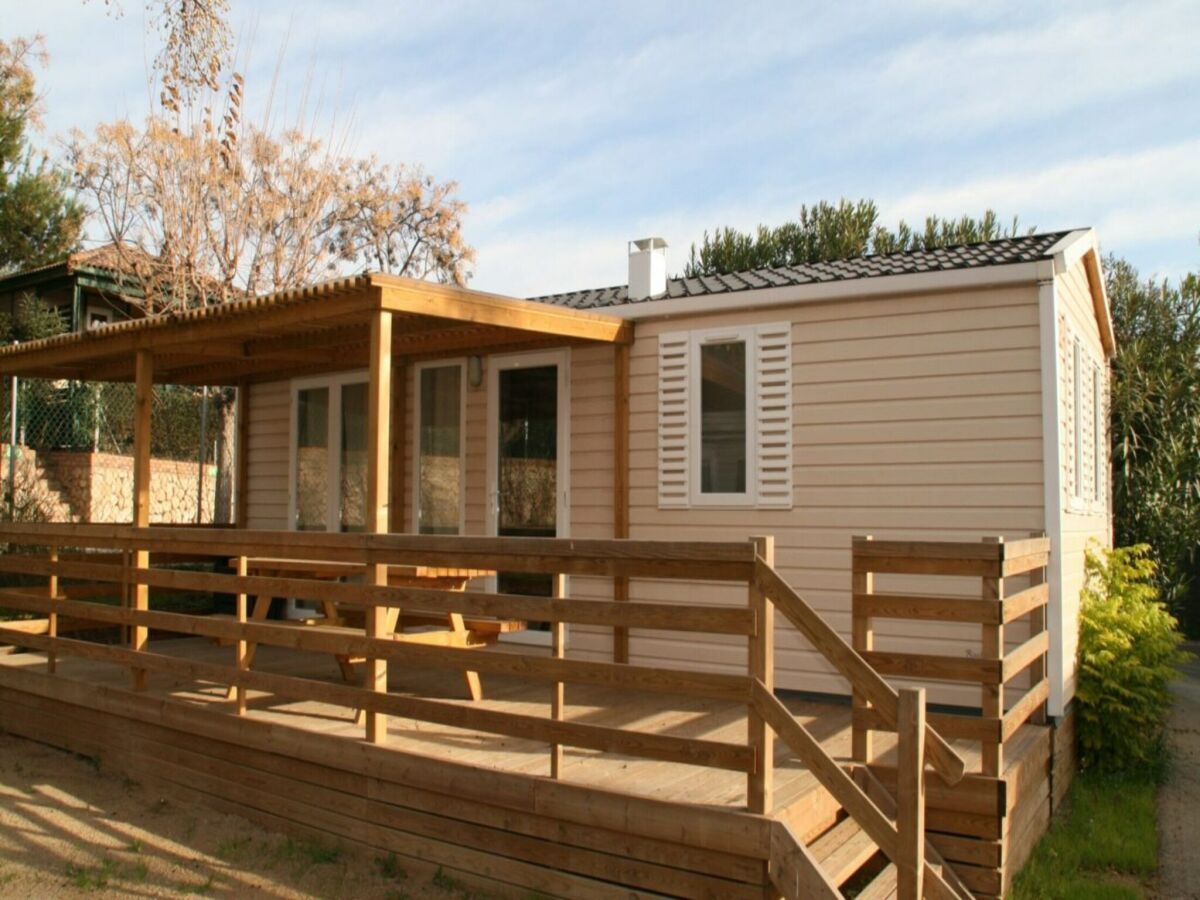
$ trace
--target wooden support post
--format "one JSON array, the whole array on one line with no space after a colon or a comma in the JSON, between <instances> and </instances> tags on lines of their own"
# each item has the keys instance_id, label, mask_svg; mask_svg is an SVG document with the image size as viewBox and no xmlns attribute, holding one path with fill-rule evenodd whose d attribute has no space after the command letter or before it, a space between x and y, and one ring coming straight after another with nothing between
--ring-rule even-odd
<instances>
[{"instance_id":1,"label":"wooden support post","mask_svg":"<svg viewBox=\"0 0 1200 900\"><path fill-rule=\"evenodd\" d=\"M565 684L558 680L552 684L551 717L554 721L563 721L565 701ZM552 656L556 659L565 659L565 623L556 620L552 625ZM551 746L551 777L555 779L561 778L563 751L562 745L554 742ZM560 600L565 598L565 576L559 573L553 576L553 597Z\"/></svg>"},{"instance_id":2,"label":"wooden support post","mask_svg":"<svg viewBox=\"0 0 1200 900\"><path fill-rule=\"evenodd\" d=\"M405 501L407 427L406 423L407 401L407 377L408 367L404 358L394 360L391 403L390 452L391 469L389 479L390 511L388 529L391 533L403 533L405 529L405 519L407 508ZM415 522L412 530L418 530Z\"/></svg>"},{"instance_id":3,"label":"wooden support post","mask_svg":"<svg viewBox=\"0 0 1200 900\"><path fill-rule=\"evenodd\" d=\"M614 372L614 420L613 424L614 490L613 506L614 512L614 538L623 539L629 537L629 444L630 350L628 345L620 344L615 347ZM613 661L619 663L629 663L629 632L627 627L617 625L613 630ZM617 576L614 580L614 601L626 601L629 597L629 579L625 576Z\"/></svg>"},{"instance_id":4,"label":"wooden support post","mask_svg":"<svg viewBox=\"0 0 1200 900\"><path fill-rule=\"evenodd\" d=\"M249 416L249 401L250 385L246 382L242 382L237 385L235 415L236 419L235 456L235 505L234 520L237 528L247 528L248 502Z\"/></svg>"},{"instance_id":5,"label":"wooden support post","mask_svg":"<svg viewBox=\"0 0 1200 900\"><path fill-rule=\"evenodd\" d=\"M248 644L242 633L237 641L236 658L237 668L241 671L247 671L249 667ZM244 625L247 621L247 603L248 599L245 593L239 592L236 596L236 616L239 624ZM246 714L246 688L239 683L236 687L236 709L239 716ZM239 577L245 577L248 573L248 562L246 556L237 556L237 573Z\"/></svg>"},{"instance_id":6,"label":"wooden support post","mask_svg":"<svg viewBox=\"0 0 1200 900\"><path fill-rule=\"evenodd\" d=\"M133 460L133 525L137 528L148 528L150 518L151 432L153 385L153 356L149 350L138 350L136 356L135 383L135 410ZM149 590L147 585L135 581L132 588L132 609L144 611L149 608ZM131 632L131 647L137 651L146 651L149 630L144 626L135 624ZM134 574L149 567L149 554L146 549L134 549L133 556ZM134 668L133 673L133 689L145 690L147 670Z\"/></svg>"},{"instance_id":7,"label":"wooden support post","mask_svg":"<svg viewBox=\"0 0 1200 900\"><path fill-rule=\"evenodd\" d=\"M386 533L389 525L389 495L390 449L392 314L384 309L374 313L371 319L369 358L367 501L366 530L373 533ZM388 665L385 659L367 658L364 687L370 691L387 693ZM388 608L373 606L366 609L366 636L372 638L387 637ZM367 741L374 743L385 743L387 735L387 718L384 714L368 710L365 717ZM384 564L373 563L368 566L367 583L377 586L387 586L389 568Z\"/></svg>"},{"instance_id":8,"label":"wooden support post","mask_svg":"<svg viewBox=\"0 0 1200 900\"><path fill-rule=\"evenodd\" d=\"M925 864L925 779L924 775L925 709L925 690L921 688L906 688L899 691L897 723L898 738L897 753L897 810L898 852L897 867L899 900L920 900L923 894L923 879Z\"/></svg>"},{"instance_id":9,"label":"wooden support post","mask_svg":"<svg viewBox=\"0 0 1200 900\"><path fill-rule=\"evenodd\" d=\"M52 604L47 616L47 633L51 641L51 648L47 654L47 670L48 674L55 674L57 667L57 658L54 648L54 640L57 636L57 615L53 603L58 598L58 576L56 570L52 570L48 578L47 592ZM48 557L52 567L57 564L59 557L57 545L50 545Z\"/></svg>"},{"instance_id":10,"label":"wooden support post","mask_svg":"<svg viewBox=\"0 0 1200 900\"><path fill-rule=\"evenodd\" d=\"M748 775L747 790L747 805L750 812L769 815L773 805L773 776L774 734L752 704L748 709L748 745L755 751L755 769ZM748 599L755 618L755 633L749 639L749 666L751 678L762 682L767 691L774 692L774 605L755 582L751 580ZM751 537L757 557L770 566L774 567L774 538L770 536Z\"/></svg>"},{"instance_id":11,"label":"wooden support post","mask_svg":"<svg viewBox=\"0 0 1200 900\"><path fill-rule=\"evenodd\" d=\"M1046 630L1046 605L1042 604L1030 611L1029 618L1029 637L1032 638ZM1030 689L1035 688L1047 675L1047 658L1044 653L1029 667ZM1047 702L1041 702L1030 716L1029 722L1043 726L1047 721ZM1048 580L1048 570L1044 568L1033 571L1030 585L1043 584ZM1033 532L1030 537L1045 537L1044 532Z\"/></svg>"},{"instance_id":12,"label":"wooden support post","mask_svg":"<svg viewBox=\"0 0 1200 900\"><path fill-rule=\"evenodd\" d=\"M859 654L873 650L873 632L869 613L859 611L858 604L852 600L852 646ZM852 726L852 744L851 755L855 761L866 764L872 763L872 737L870 729L855 722ZM852 596L870 594L874 592L874 584L873 573L855 571L852 575ZM866 696L857 690L852 690L852 710L864 709L870 706ZM874 536L864 535L853 540L872 541Z\"/></svg>"},{"instance_id":13,"label":"wooden support post","mask_svg":"<svg viewBox=\"0 0 1200 900\"><path fill-rule=\"evenodd\" d=\"M981 625L981 659L986 660L1003 660L1005 652L1004 625L999 623ZM981 715L985 718L1002 718L1004 713L1004 683L1000 679L997 683L981 683ZM1000 777L1003 767L1003 747L1000 741L984 740L981 744L981 770L984 775ZM981 598L985 601L1002 601L1004 597L1004 584L1002 575L1003 557L999 554L996 576L983 577ZM1003 537L984 538L985 543L1003 544Z\"/></svg>"}]
</instances>

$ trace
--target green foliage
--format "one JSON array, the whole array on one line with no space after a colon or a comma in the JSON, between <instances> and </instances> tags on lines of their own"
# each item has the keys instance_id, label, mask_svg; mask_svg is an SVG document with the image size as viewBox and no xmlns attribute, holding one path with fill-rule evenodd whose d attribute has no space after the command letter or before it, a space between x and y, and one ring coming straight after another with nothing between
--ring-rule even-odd
<instances>
[{"instance_id":1,"label":"green foliage","mask_svg":"<svg viewBox=\"0 0 1200 900\"><path fill-rule=\"evenodd\" d=\"M873 201L863 199L853 203L843 198L835 205L825 201L801 208L798 219L773 228L761 224L753 234L726 227L716 229L711 236L706 230L699 250L694 243L684 272L688 276L711 275L766 267L795 265L851 258L869 254L889 253L984 241L1019 234L1016 218L1006 230L992 210L988 210L978 219L966 216L956 219L926 218L923 229L915 229L902 220L893 232L878 223L878 209Z\"/></svg>"},{"instance_id":2,"label":"green foliage","mask_svg":"<svg viewBox=\"0 0 1200 900\"><path fill-rule=\"evenodd\" d=\"M1193 579L1200 565L1200 335L1200 280L1192 273L1177 286L1153 279L1143 280L1128 262L1110 256L1106 261L1106 281L1118 351L1113 363L1111 409L1114 527L1117 544L1149 543L1158 564L1158 582L1163 598L1190 634L1200 635L1200 600Z\"/></svg>"},{"instance_id":3,"label":"green foliage","mask_svg":"<svg viewBox=\"0 0 1200 900\"><path fill-rule=\"evenodd\" d=\"M6 312L0 312L0 343L10 343L14 341L29 341L53 336L66 331L66 325L57 307L45 303L31 292L25 292L18 296L15 306L15 314L11 315Z\"/></svg>"},{"instance_id":4,"label":"green foliage","mask_svg":"<svg viewBox=\"0 0 1200 900\"><path fill-rule=\"evenodd\" d=\"M44 60L40 39L28 40L18 39L11 42L0 40L0 272L36 266L63 257L78 244L85 210L70 196L68 175L50 163L48 156L35 154L28 141L28 130L39 122L40 105L32 64Z\"/></svg>"},{"instance_id":5,"label":"green foliage","mask_svg":"<svg viewBox=\"0 0 1200 900\"><path fill-rule=\"evenodd\" d=\"M1064 813L1056 818L1013 883L1013 900L1125 900L1135 900L1148 894L1140 886L1151 879L1156 871L1158 852L1156 821L1156 781L1142 777L1116 777L1088 772L1078 777L1071 789Z\"/></svg>"},{"instance_id":6,"label":"green foliage","mask_svg":"<svg viewBox=\"0 0 1200 900\"><path fill-rule=\"evenodd\" d=\"M1086 555L1086 582L1080 596L1080 625L1076 698L1079 710L1079 747L1083 767L1110 772L1150 770L1161 762L1163 730L1170 703L1168 683L1175 675L1175 666L1186 658L1179 648L1182 638L1177 629L1177 623L1162 604L1155 578L1156 565L1145 544L1106 551L1101 555L1089 550Z\"/></svg>"}]
</instances>

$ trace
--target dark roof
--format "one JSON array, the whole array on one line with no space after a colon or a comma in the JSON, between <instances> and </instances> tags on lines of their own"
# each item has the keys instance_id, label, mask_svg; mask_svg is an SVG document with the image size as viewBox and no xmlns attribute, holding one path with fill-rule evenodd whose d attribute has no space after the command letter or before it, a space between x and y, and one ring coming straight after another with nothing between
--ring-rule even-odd
<instances>
[{"instance_id":1,"label":"dark roof","mask_svg":"<svg viewBox=\"0 0 1200 900\"><path fill-rule=\"evenodd\" d=\"M870 255L837 261L782 267L765 268L723 275L668 279L666 294L654 300L740 292L761 289L940 271L967 269L1033 262L1048 258L1050 249L1071 231L1059 231L928 250L916 250L880 255ZM627 284L610 287L531 297L535 301L579 309L593 309L617 306L629 303Z\"/></svg>"}]
</instances>

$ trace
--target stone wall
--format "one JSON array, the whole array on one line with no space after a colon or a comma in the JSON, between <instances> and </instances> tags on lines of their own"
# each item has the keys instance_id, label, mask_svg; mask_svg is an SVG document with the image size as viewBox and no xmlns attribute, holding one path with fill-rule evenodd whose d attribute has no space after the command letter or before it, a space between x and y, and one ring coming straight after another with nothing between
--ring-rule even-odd
<instances>
[{"instance_id":1,"label":"stone wall","mask_svg":"<svg viewBox=\"0 0 1200 900\"><path fill-rule=\"evenodd\" d=\"M61 498L70 511L69 518L60 505L48 518L57 521L75 521L95 523L130 523L133 517L133 462L131 457L111 454L64 451L47 451L35 454L27 448L19 448L26 472L38 472L49 493ZM151 459L151 502L150 519L152 523L178 523L195 522L197 510L198 464L160 459ZM201 522L212 522L216 485L216 466L206 466Z\"/></svg>"},{"instance_id":2,"label":"stone wall","mask_svg":"<svg viewBox=\"0 0 1200 900\"><path fill-rule=\"evenodd\" d=\"M47 467L53 472L70 504L84 522L101 523L131 522L133 517L133 462L132 457L99 453L52 451L44 454ZM196 522L197 510L198 465L194 463L159 459L151 459L150 519L152 523ZM206 466L201 522L211 522L215 500L216 466Z\"/></svg>"}]
</instances>

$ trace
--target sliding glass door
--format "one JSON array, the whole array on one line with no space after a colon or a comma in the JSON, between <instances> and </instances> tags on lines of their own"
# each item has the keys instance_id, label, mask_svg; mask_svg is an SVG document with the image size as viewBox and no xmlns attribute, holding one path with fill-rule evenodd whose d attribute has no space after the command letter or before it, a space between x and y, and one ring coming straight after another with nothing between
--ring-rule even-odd
<instances>
[{"instance_id":1,"label":"sliding glass door","mask_svg":"<svg viewBox=\"0 0 1200 900\"><path fill-rule=\"evenodd\" d=\"M417 386L415 503L415 520L418 534L460 535L463 526L465 494L464 443L465 420L464 385L465 364L461 361L440 362L420 364L416 370Z\"/></svg>"}]
</instances>

